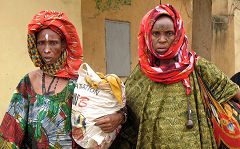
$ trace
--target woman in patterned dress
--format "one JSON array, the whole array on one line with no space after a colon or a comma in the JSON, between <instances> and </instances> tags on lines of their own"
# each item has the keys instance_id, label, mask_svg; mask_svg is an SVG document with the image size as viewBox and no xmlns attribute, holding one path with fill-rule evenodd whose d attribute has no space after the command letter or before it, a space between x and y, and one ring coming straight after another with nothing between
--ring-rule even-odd
<instances>
[{"instance_id":1,"label":"woman in patterned dress","mask_svg":"<svg viewBox=\"0 0 240 149\"><path fill-rule=\"evenodd\" d=\"M138 44L139 63L133 71L126 81L126 96L128 107L128 119L126 125L122 129L121 134L115 142L118 147L122 148L167 149L204 149L217 148L214 138L210 122L207 117L201 97L197 76L198 71L213 95L217 99L220 104L234 97L240 101L240 96L239 87L235 84L215 66L203 58L196 56L195 52L189 49L188 40L185 34L182 18L173 6L164 3L149 11L143 18L140 25L140 31L138 36L139 46Z\"/></svg>"},{"instance_id":2,"label":"woman in patterned dress","mask_svg":"<svg viewBox=\"0 0 240 149\"><path fill-rule=\"evenodd\" d=\"M74 26L68 19L64 13L52 11L42 11L36 14L28 26L28 51L31 59L36 67L40 67L40 69L31 72L25 75L18 85L11 100L9 108L5 115L0 128L0 148L81 148L72 140L72 135L80 135L78 134L72 134L71 119L71 108L74 88L77 77L78 77L77 72L79 67L82 62L82 50L77 32ZM96 123L104 132L112 132L123 120L123 114L118 112L97 120Z\"/></svg>"}]
</instances>

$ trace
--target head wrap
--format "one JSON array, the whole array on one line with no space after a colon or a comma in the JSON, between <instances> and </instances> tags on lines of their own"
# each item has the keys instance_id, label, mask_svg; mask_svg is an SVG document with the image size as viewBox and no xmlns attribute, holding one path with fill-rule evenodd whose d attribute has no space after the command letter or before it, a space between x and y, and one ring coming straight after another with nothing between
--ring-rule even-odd
<instances>
[{"instance_id":1,"label":"head wrap","mask_svg":"<svg viewBox=\"0 0 240 149\"><path fill-rule=\"evenodd\" d=\"M186 88L187 95L191 92L190 84L189 75L193 70L195 59L195 52L191 50L191 52L187 50L188 46L188 42L183 25L183 22L181 17L174 7L168 4L162 4L151 10L144 16L141 22L140 27L140 31L138 37L138 47L139 61L141 68L141 70L145 73L147 77L156 82L160 82L166 84L170 84L175 83L181 81ZM152 41L152 35L151 31L154 24L157 20L163 14L169 16L173 20L175 31L175 38L167 52L162 55L158 54L153 48ZM178 61L174 65L170 66L162 66L160 67L155 65L156 60L171 59L175 58L176 56Z\"/></svg>"},{"instance_id":2,"label":"head wrap","mask_svg":"<svg viewBox=\"0 0 240 149\"><path fill-rule=\"evenodd\" d=\"M65 14L61 12L51 11L41 11L33 17L32 21L29 23L28 28L28 49L29 55L31 59L36 67L40 67L44 72L52 76L55 76L67 78L77 78L77 72L82 62L83 55L82 54L82 50L77 32L74 26L69 20ZM48 28L52 30L58 34L61 38L66 40L67 46L66 50L65 50L55 64L51 64L49 65L45 64L42 58L37 49L36 42L36 37L37 33L46 28Z\"/></svg>"}]
</instances>

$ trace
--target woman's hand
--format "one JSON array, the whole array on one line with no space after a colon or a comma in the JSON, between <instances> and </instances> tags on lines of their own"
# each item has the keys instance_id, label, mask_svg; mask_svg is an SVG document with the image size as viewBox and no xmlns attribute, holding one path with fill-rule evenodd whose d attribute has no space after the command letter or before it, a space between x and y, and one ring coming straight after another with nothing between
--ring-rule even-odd
<instances>
[{"instance_id":1,"label":"woman's hand","mask_svg":"<svg viewBox=\"0 0 240 149\"><path fill-rule=\"evenodd\" d=\"M121 123L123 121L124 117L122 112L117 112L112 114L106 115L104 116L96 119L95 121L96 121L95 125L100 127L102 130L103 131L107 133L114 131Z\"/></svg>"}]
</instances>

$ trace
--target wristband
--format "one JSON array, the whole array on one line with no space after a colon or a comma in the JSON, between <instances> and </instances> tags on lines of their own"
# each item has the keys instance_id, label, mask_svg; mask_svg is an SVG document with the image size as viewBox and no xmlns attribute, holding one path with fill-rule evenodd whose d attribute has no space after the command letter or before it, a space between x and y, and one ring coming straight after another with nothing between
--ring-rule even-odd
<instances>
[{"instance_id":1,"label":"wristband","mask_svg":"<svg viewBox=\"0 0 240 149\"><path fill-rule=\"evenodd\" d=\"M122 124L126 123L127 119L127 108L125 107L121 109L120 110L120 111L123 115L124 116L123 120L121 124Z\"/></svg>"}]
</instances>

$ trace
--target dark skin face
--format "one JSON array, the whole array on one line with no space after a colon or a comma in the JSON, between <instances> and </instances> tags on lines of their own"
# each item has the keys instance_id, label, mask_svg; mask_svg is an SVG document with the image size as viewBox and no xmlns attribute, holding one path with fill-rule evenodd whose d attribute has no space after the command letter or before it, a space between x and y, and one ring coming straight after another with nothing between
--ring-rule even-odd
<instances>
[{"instance_id":1,"label":"dark skin face","mask_svg":"<svg viewBox=\"0 0 240 149\"><path fill-rule=\"evenodd\" d=\"M171 18L167 16L162 16L154 23L151 33L152 31L152 44L153 48L157 53L162 55L167 52L168 48L169 49L175 38L175 31L173 22Z\"/></svg>"},{"instance_id":2,"label":"dark skin face","mask_svg":"<svg viewBox=\"0 0 240 149\"><path fill-rule=\"evenodd\" d=\"M47 64L54 64L58 59L61 55L61 54L66 48L66 42L62 41L59 35L50 29L42 29L37 35L37 47L38 51L42 57L43 61Z\"/></svg>"}]
</instances>

